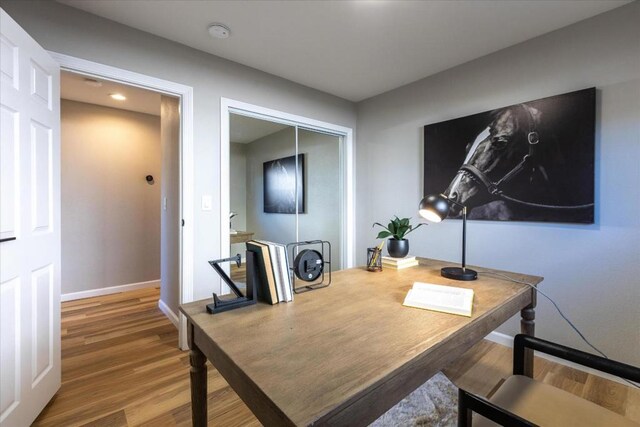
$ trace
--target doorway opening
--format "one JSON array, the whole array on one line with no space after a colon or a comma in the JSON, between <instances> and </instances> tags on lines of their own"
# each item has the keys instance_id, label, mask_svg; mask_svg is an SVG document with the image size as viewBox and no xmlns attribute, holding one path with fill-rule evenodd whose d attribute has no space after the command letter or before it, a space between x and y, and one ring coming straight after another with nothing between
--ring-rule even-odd
<instances>
[{"instance_id":1,"label":"doorway opening","mask_svg":"<svg viewBox=\"0 0 640 427\"><path fill-rule=\"evenodd\" d=\"M80 79L88 79L108 84L126 85L131 90L145 90L160 98L160 114L168 119L159 121L172 125L161 131L170 135L173 143L164 148L170 150L164 158L172 163L161 165L160 179L156 180L153 174L144 173L143 177L147 190L152 187L157 191L162 186L160 201L157 207L161 214L161 221L168 232L161 234L161 239L168 238L161 242L161 257L165 256L171 260L171 264L162 262L161 282L167 282L167 292L162 292L158 305L163 312L178 329L180 349L187 349L186 318L178 312L178 305L193 300L193 127L193 89L188 86L53 52L47 52L60 64L62 72L70 72ZM129 190L123 187L122 192Z\"/></svg>"},{"instance_id":2,"label":"doorway opening","mask_svg":"<svg viewBox=\"0 0 640 427\"><path fill-rule=\"evenodd\" d=\"M178 98L116 82L89 77L68 71L61 71L61 160L62 302L146 288L158 288L160 292L157 304L178 328L179 278L180 195L179 190L179 146L180 124Z\"/></svg>"}]
</instances>

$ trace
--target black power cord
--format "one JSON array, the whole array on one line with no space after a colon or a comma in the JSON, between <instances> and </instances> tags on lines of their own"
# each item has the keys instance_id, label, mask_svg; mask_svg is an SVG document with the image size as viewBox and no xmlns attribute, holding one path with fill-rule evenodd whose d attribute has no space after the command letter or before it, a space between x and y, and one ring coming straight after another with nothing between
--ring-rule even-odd
<instances>
[{"instance_id":1,"label":"black power cord","mask_svg":"<svg viewBox=\"0 0 640 427\"><path fill-rule=\"evenodd\" d=\"M560 315L567 323L579 336L585 343L604 358L609 359L609 357L604 353L592 344L589 341L583 334L563 312L555 301L536 286L530 283L513 278L505 274L493 271L482 271L478 270L478 273L485 274L494 275L510 281L512 282L526 285L530 287L550 301ZM634 382L624 378L620 378L629 384L639 389L640 389L640 385Z\"/></svg>"}]
</instances>

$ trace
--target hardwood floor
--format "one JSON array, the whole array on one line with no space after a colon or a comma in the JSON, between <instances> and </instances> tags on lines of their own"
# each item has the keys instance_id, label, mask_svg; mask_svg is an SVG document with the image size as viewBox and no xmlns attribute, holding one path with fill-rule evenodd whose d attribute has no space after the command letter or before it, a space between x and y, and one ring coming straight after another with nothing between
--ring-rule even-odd
<instances>
[{"instance_id":1,"label":"hardwood floor","mask_svg":"<svg viewBox=\"0 0 640 427\"><path fill-rule=\"evenodd\" d=\"M40 426L156 426L190 426L190 405L188 353L177 349L177 330L157 308L159 289L146 289L62 303L62 387L34 424ZM584 397L640 423L640 391L541 359L536 359L535 377ZM487 396L511 370L511 349L483 340L445 372L456 384L481 395ZM209 419L211 426L260 426L259 422L218 373L209 365L208 385Z\"/></svg>"},{"instance_id":2,"label":"hardwood floor","mask_svg":"<svg viewBox=\"0 0 640 427\"><path fill-rule=\"evenodd\" d=\"M234 282L238 281L239 282L245 282L246 280L246 264L243 263L240 267L236 267L236 265L232 264L231 266L230 273L230 277Z\"/></svg>"},{"instance_id":3,"label":"hardwood floor","mask_svg":"<svg viewBox=\"0 0 640 427\"><path fill-rule=\"evenodd\" d=\"M636 388L605 379L604 378L536 357L534 363L534 378L574 394L622 415L636 423L640 423L640 390ZM512 352L510 348L484 340L473 348L453 365L443 372L458 386L482 396L490 396L503 380L511 374L512 366Z\"/></svg>"},{"instance_id":4,"label":"hardwood floor","mask_svg":"<svg viewBox=\"0 0 640 427\"><path fill-rule=\"evenodd\" d=\"M157 308L159 290L154 288L62 303L62 387L52 402L48 405L35 422L39 426L122 426L147 425L152 426L191 425L188 352L179 351L177 330ZM209 369L209 415L213 425L240 426L256 426L260 425L249 410L214 369Z\"/></svg>"}]
</instances>

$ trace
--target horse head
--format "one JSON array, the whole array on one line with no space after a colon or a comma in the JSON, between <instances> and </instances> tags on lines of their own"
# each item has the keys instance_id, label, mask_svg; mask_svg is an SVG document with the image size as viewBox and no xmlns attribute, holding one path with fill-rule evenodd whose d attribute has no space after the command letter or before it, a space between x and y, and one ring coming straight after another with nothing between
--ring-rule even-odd
<instances>
[{"instance_id":1,"label":"horse head","mask_svg":"<svg viewBox=\"0 0 640 427\"><path fill-rule=\"evenodd\" d=\"M499 110L492 114L493 119L489 126L478 135L475 140L467 145L464 165L471 165L481 172L492 182L497 182L509 173L527 155L529 148L528 134L535 130L540 121L541 114L539 110L523 104L519 104ZM460 169L443 194L449 198L470 208L487 203L492 199L492 195L488 192L485 184L470 172ZM460 209L454 205L450 213L454 217L460 215Z\"/></svg>"}]
</instances>

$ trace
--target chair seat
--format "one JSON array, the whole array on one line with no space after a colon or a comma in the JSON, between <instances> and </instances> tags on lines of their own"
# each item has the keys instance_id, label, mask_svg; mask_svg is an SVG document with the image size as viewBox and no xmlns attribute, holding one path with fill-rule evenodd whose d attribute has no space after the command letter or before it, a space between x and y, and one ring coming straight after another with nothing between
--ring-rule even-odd
<instances>
[{"instance_id":1,"label":"chair seat","mask_svg":"<svg viewBox=\"0 0 640 427\"><path fill-rule=\"evenodd\" d=\"M527 420L540 426L584 427L589 426L616 426L620 427L629 426L639 427L638 424L594 403L547 384L536 381L528 377L519 375L513 375L506 380L489 400L493 403ZM474 413L473 426L494 426L498 425L483 417Z\"/></svg>"}]
</instances>

